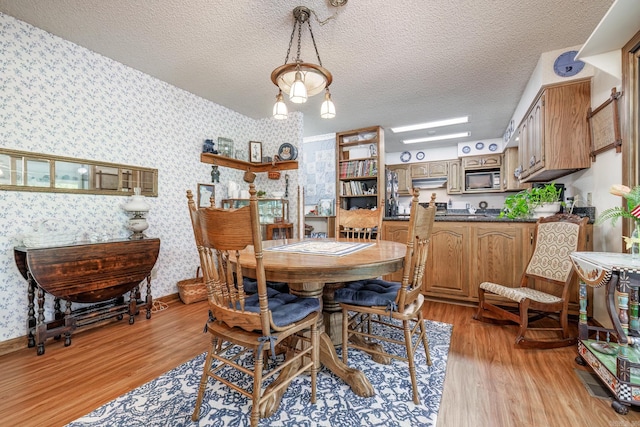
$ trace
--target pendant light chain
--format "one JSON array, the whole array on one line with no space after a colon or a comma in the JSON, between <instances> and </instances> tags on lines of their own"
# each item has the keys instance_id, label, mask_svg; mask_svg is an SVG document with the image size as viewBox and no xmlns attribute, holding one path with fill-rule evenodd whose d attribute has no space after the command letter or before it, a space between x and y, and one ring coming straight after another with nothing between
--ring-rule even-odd
<instances>
[{"instance_id":1,"label":"pendant light chain","mask_svg":"<svg viewBox=\"0 0 640 427\"><path fill-rule=\"evenodd\" d=\"M302 21L298 19L297 23L298 25L298 34L297 53L296 62L300 62L301 44L301 35L302 31L301 29Z\"/></svg>"},{"instance_id":2,"label":"pendant light chain","mask_svg":"<svg viewBox=\"0 0 640 427\"><path fill-rule=\"evenodd\" d=\"M290 38L290 42L289 43L287 52L284 64L287 64L288 62L289 57L292 44L295 33L296 27L296 25L294 24ZM298 44L298 50L300 45L301 44Z\"/></svg>"},{"instance_id":3,"label":"pendant light chain","mask_svg":"<svg viewBox=\"0 0 640 427\"><path fill-rule=\"evenodd\" d=\"M311 24L311 14L321 26L338 16L337 10L333 15L322 21L318 19L317 13L305 6L298 6L293 11L295 21L292 29L286 54L284 64L276 68L271 74L271 80L279 89L273 109L273 118L278 119L286 119L289 113L282 96L283 92L289 95L290 101L297 104L306 102L307 98L317 94L324 90L324 100L321 105L320 114L323 119L330 119L336 116L336 111L328 88L333 79L330 71L324 68L319 52ZM306 21L318 64L304 62L301 58L302 36L302 26ZM344 6L348 0L331 0L331 5L335 7ZM296 30L298 31L295 59L291 56Z\"/></svg>"},{"instance_id":4,"label":"pendant light chain","mask_svg":"<svg viewBox=\"0 0 640 427\"><path fill-rule=\"evenodd\" d=\"M311 24L309 20L307 20L308 25L311 37L316 54L320 67L322 64L317 47L314 36L312 31ZM299 41L298 49L300 49L300 43ZM299 56L299 51L298 54Z\"/></svg>"}]
</instances>

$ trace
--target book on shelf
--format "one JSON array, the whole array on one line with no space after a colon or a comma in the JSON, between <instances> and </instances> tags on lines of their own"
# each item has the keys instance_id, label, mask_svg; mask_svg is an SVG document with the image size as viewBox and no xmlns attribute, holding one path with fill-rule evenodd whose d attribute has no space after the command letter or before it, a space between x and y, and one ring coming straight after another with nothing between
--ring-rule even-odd
<instances>
[{"instance_id":1,"label":"book on shelf","mask_svg":"<svg viewBox=\"0 0 640 427\"><path fill-rule=\"evenodd\" d=\"M345 161L341 162L340 167L340 179L346 178L369 177L375 177L377 174L377 160L373 159L367 159L365 160L355 160Z\"/></svg>"}]
</instances>

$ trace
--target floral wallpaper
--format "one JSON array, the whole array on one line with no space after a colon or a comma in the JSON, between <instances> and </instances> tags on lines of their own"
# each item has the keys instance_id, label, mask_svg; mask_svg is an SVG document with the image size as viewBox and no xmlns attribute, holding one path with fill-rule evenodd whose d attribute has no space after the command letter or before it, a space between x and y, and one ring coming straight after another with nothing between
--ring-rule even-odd
<instances>
[{"instance_id":1,"label":"floral wallpaper","mask_svg":"<svg viewBox=\"0 0 640 427\"><path fill-rule=\"evenodd\" d=\"M177 293L176 282L194 276L198 260L188 215L185 195L188 188L196 194L198 183L211 183L211 165L199 162L204 140L225 137L234 140L235 146L247 152L249 140L262 141L264 154L276 153L280 144L287 142L300 147L302 139L302 114L292 113L289 120L277 121L271 119L255 120L182 90L6 15L0 15L0 147L56 155L155 168L159 171L159 197L145 199L151 206L146 234L161 239L161 248L152 285L154 298ZM121 207L127 197L8 191L0 191L0 335L0 342L26 335L27 287L14 262L13 247L20 243L21 236L32 231L45 220L53 220L59 229L81 234L86 233L124 237L130 234L124 227L128 219ZM227 196L228 183L233 180L246 190L241 171L220 167L220 183L215 184L217 201ZM265 174L258 174L256 188L268 191L284 191L284 173L279 180L269 180ZM290 219L295 223L298 171L289 171ZM52 302L48 300L47 315L51 314Z\"/></svg>"}]
</instances>

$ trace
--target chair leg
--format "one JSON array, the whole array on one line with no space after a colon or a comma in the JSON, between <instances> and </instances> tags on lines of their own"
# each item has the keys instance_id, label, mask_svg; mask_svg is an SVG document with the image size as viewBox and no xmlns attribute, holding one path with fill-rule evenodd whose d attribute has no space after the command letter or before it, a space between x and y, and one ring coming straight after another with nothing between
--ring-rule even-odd
<instances>
[{"instance_id":1,"label":"chair leg","mask_svg":"<svg viewBox=\"0 0 640 427\"><path fill-rule=\"evenodd\" d=\"M519 304L520 322L520 326L518 334L514 343L518 344L525 340L525 336L528 326L528 321L529 321L528 317L529 301L528 299L523 299Z\"/></svg>"},{"instance_id":2,"label":"chair leg","mask_svg":"<svg viewBox=\"0 0 640 427\"><path fill-rule=\"evenodd\" d=\"M191 418L194 422L198 421L199 417L199 413L208 381L209 378L208 373L211 369L212 364L213 360L213 355L218 345L218 338L213 337L210 349L206 357L197 397L195 407Z\"/></svg>"},{"instance_id":3,"label":"chair leg","mask_svg":"<svg viewBox=\"0 0 640 427\"><path fill-rule=\"evenodd\" d=\"M316 404L317 374L319 367L319 335L318 331L317 324L314 323L311 327L311 341L312 349L311 356L312 360L311 377L311 404Z\"/></svg>"},{"instance_id":4,"label":"chair leg","mask_svg":"<svg viewBox=\"0 0 640 427\"><path fill-rule=\"evenodd\" d=\"M485 293L484 289L480 288L478 288L478 307L476 313L473 317L476 320L478 320L483 321L484 303L485 297Z\"/></svg>"},{"instance_id":5,"label":"chair leg","mask_svg":"<svg viewBox=\"0 0 640 427\"><path fill-rule=\"evenodd\" d=\"M426 328L423 317L422 312L419 312L419 316L418 320L420 324L421 333L423 346L424 347L427 364L428 366L432 366L432 361L430 356L430 352L429 348L428 339L426 332Z\"/></svg>"},{"instance_id":6,"label":"chair leg","mask_svg":"<svg viewBox=\"0 0 640 427\"><path fill-rule=\"evenodd\" d=\"M250 418L250 423L251 427L258 427L260 416L260 400L262 389L263 360L265 351L256 351L254 353L255 362L254 363L254 377L252 407Z\"/></svg>"},{"instance_id":7,"label":"chair leg","mask_svg":"<svg viewBox=\"0 0 640 427\"><path fill-rule=\"evenodd\" d=\"M561 310L560 315L560 323L562 330L562 335L563 339L568 339L570 336L568 322L568 314L567 309L566 307Z\"/></svg>"},{"instance_id":8,"label":"chair leg","mask_svg":"<svg viewBox=\"0 0 640 427\"><path fill-rule=\"evenodd\" d=\"M403 328L404 332L408 366L411 379L412 387L413 401L417 406L420 402L417 384L415 365L414 358L414 354L412 342L412 336L410 328L410 320L403 320Z\"/></svg>"}]
</instances>

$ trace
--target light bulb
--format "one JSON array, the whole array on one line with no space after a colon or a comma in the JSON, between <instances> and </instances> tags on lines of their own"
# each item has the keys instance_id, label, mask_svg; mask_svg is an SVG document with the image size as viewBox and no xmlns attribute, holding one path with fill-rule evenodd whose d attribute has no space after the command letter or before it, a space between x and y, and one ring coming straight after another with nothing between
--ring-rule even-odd
<instances>
[{"instance_id":1,"label":"light bulb","mask_svg":"<svg viewBox=\"0 0 640 427\"><path fill-rule=\"evenodd\" d=\"M328 119L334 118L336 114L335 106L331 99L331 96L327 87L325 94L325 98L321 106L321 118Z\"/></svg>"},{"instance_id":2,"label":"light bulb","mask_svg":"<svg viewBox=\"0 0 640 427\"><path fill-rule=\"evenodd\" d=\"M298 70L295 75L295 79L291 87L290 92L290 101L294 103L305 103L307 100L307 91L302 77L302 73Z\"/></svg>"},{"instance_id":3,"label":"light bulb","mask_svg":"<svg viewBox=\"0 0 640 427\"><path fill-rule=\"evenodd\" d=\"M288 112L286 104L283 101L282 93L280 90L276 98L276 101L273 108L273 117L279 120L288 119Z\"/></svg>"}]
</instances>

